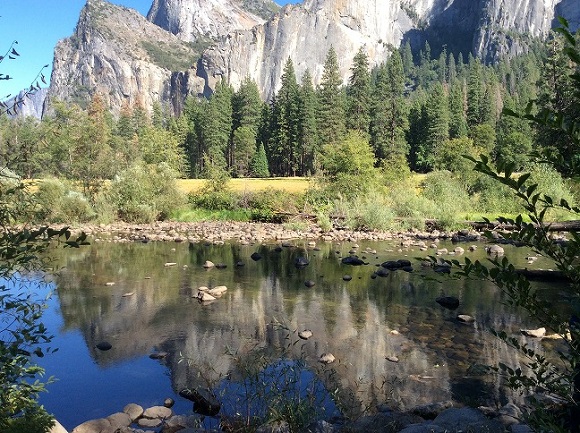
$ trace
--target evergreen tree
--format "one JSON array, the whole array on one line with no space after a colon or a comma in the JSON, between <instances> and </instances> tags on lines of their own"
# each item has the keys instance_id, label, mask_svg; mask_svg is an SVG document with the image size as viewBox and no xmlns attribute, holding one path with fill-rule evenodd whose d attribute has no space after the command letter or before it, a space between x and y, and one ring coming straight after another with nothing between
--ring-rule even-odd
<instances>
[{"instance_id":1,"label":"evergreen tree","mask_svg":"<svg viewBox=\"0 0 580 433\"><path fill-rule=\"evenodd\" d=\"M344 98L342 88L342 79L340 75L337 54L332 46L328 52L324 66L324 70L317 96L318 103L317 108L317 129L320 142L322 146L340 142L345 135L346 131L345 119Z\"/></svg>"},{"instance_id":2,"label":"evergreen tree","mask_svg":"<svg viewBox=\"0 0 580 433\"><path fill-rule=\"evenodd\" d=\"M483 79L482 74L482 67L480 61L472 58L469 65L469 80L467 86L467 121L470 128L480 123L481 123L482 111L482 98L483 100L482 83Z\"/></svg>"},{"instance_id":3,"label":"evergreen tree","mask_svg":"<svg viewBox=\"0 0 580 433\"><path fill-rule=\"evenodd\" d=\"M406 132L408 128L408 115L407 102L404 96L405 86L402 59L398 50L395 50L387 62L379 68L375 85L372 115L371 136L371 143L378 158L383 159L392 164L405 164L409 149L406 139Z\"/></svg>"},{"instance_id":4,"label":"evergreen tree","mask_svg":"<svg viewBox=\"0 0 580 433\"><path fill-rule=\"evenodd\" d=\"M423 153L422 149L425 147L425 140L427 133L427 115L425 105L426 96L420 91L415 97L410 109L409 116L409 129L406 137L410 147L409 159L410 167L413 171L424 171L424 165L422 161Z\"/></svg>"},{"instance_id":5,"label":"evergreen tree","mask_svg":"<svg viewBox=\"0 0 580 433\"><path fill-rule=\"evenodd\" d=\"M211 172L211 176L215 176L219 173L226 173L228 168L226 159L232 126L232 110L231 101L233 92L230 86L223 80L217 84L215 91L201 115L199 125L202 144L202 172L207 177Z\"/></svg>"},{"instance_id":6,"label":"evergreen tree","mask_svg":"<svg viewBox=\"0 0 580 433\"><path fill-rule=\"evenodd\" d=\"M367 134L369 130L370 116L370 76L368 58L363 46L361 47L354 58L348 85L347 89L347 111L346 124L348 129L358 131L363 134Z\"/></svg>"},{"instance_id":7,"label":"evergreen tree","mask_svg":"<svg viewBox=\"0 0 580 433\"><path fill-rule=\"evenodd\" d=\"M563 48L566 42L562 36L556 35L551 38L548 43L548 55L542 76L540 94L538 99L539 117L544 119L540 122L536 122L537 134L536 140L538 148L548 160L553 162L557 170L568 176L573 174L573 169L580 164L580 148L578 148L578 141L573 139L574 135L566 131L567 125L580 125L580 93L577 89L574 74L577 80L580 67L571 63L569 53L575 56L580 56L578 48L574 49L569 46L567 52ZM553 113L557 113L558 118L565 119L565 124L560 126L559 121ZM576 41L576 47L580 47L580 42ZM577 41L580 36L576 36Z\"/></svg>"},{"instance_id":8,"label":"evergreen tree","mask_svg":"<svg viewBox=\"0 0 580 433\"><path fill-rule=\"evenodd\" d=\"M233 133L232 137L229 164L233 169L236 176L248 176L250 169L249 165L256 148L256 138L258 131L260 120L262 105L257 84L247 76L241 84L239 90L232 95L232 123Z\"/></svg>"},{"instance_id":9,"label":"evergreen tree","mask_svg":"<svg viewBox=\"0 0 580 433\"><path fill-rule=\"evenodd\" d=\"M418 157L419 166L424 170L428 171L433 169L439 147L449 138L449 116L447 96L444 88L442 84L436 83L433 87L430 93L425 107L426 113L426 135L424 145L420 150Z\"/></svg>"},{"instance_id":10,"label":"evergreen tree","mask_svg":"<svg viewBox=\"0 0 580 433\"><path fill-rule=\"evenodd\" d=\"M241 126L234 131L233 140L233 147L234 151L233 158L234 164L232 168L235 176L240 177L248 177L251 173L251 163L256 151L256 133L250 126Z\"/></svg>"},{"instance_id":11,"label":"evergreen tree","mask_svg":"<svg viewBox=\"0 0 580 433\"><path fill-rule=\"evenodd\" d=\"M299 124L299 95L295 72L292 60L288 57L281 79L281 87L274 99L272 105L272 127L269 148L271 167L275 174L283 176L290 176L295 175L299 168L299 160L300 152L298 148Z\"/></svg>"},{"instance_id":12,"label":"evergreen tree","mask_svg":"<svg viewBox=\"0 0 580 433\"><path fill-rule=\"evenodd\" d=\"M403 71L405 76L407 77L411 76L414 70L414 62L413 55L411 47L409 40L407 40L403 46L401 50L401 55L403 66Z\"/></svg>"},{"instance_id":13,"label":"evergreen tree","mask_svg":"<svg viewBox=\"0 0 580 433\"><path fill-rule=\"evenodd\" d=\"M258 145L257 151L255 152L251 162L251 172L254 177L262 178L269 177L270 173L268 167L268 162L265 149L263 144L261 141Z\"/></svg>"},{"instance_id":14,"label":"evergreen tree","mask_svg":"<svg viewBox=\"0 0 580 433\"><path fill-rule=\"evenodd\" d=\"M233 121L233 127L234 131L241 126L249 127L257 133L263 104L260 95L257 83L248 77L246 77L242 82L238 90L234 94L232 99Z\"/></svg>"},{"instance_id":15,"label":"evergreen tree","mask_svg":"<svg viewBox=\"0 0 580 433\"><path fill-rule=\"evenodd\" d=\"M455 80L451 83L449 95L449 111L450 115L449 124L449 135L451 139L466 137L468 134L467 122L465 110L465 95L463 83L458 80Z\"/></svg>"},{"instance_id":16,"label":"evergreen tree","mask_svg":"<svg viewBox=\"0 0 580 433\"><path fill-rule=\"evenodd\" d=\"M315 173L319 168L318 163L320 151L318 144L318 140L316 124L316 115L317 105L316 96L312 81L312 76L307 69L302 78L299 93L299 137L298 137L300 157L300 175L305 175Z\"/></svg>"}]
</instances>

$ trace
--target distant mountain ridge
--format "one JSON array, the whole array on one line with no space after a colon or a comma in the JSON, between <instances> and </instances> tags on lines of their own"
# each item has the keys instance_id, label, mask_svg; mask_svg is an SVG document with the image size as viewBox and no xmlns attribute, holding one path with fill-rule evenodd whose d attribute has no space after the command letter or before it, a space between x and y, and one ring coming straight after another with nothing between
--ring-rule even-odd
<instances>
[{"instance_id":1,"label":"distant mountain ridge","mask_svg":"<svg viewBox=\"0 0 580 433\"><path fill-rule=\"evenodd\" d=\"M126 103L141 103L146 107L158 100L178 112L187 94L208 95L222 77L236 88L247 75L256 81L264 98L270 98L279 87L282 70L287 59L293 59L298 78L309 68L316 83L320 80L327 50L333 46L339 55L339 67L344 80L349 77L352 58L361 45L365 47L372 65L379 64L388 57L390 49L407 40L418 47L426 40L435 48L445 45L449 51L471 53L487 61L494 61L502 54L515 54L523 51L531 38L544 37L554 24L557 14L564 14L575 28L580 22L580 1L573 0L306 0L301 4L279 7L270 0L154 0L146 19L136 12L101 0L89 0L82 11L74 34L57 45L49 94L49 98L86 103L94 91L103 94L115 113Z\"/></svg>"}]
</instances>

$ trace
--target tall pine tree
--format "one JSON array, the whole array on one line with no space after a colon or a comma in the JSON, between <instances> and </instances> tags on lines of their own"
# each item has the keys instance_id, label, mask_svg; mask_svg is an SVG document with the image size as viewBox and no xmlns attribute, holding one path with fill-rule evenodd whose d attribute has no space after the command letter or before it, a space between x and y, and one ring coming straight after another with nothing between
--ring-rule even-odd
<instances>
[{"instance_id":1,"label":"tall pine tree","mask_svg":"<svg viewBox=\"0 0 580 433\"><path fill-rule=\"evenodd\" d=\"M317 108L317 127L319 139L322 146L329 144L335 144L339 142L344 138L346 131L345 117L344 98L342 87L342 79L340 75L336 51L331 47L328 51L324 66L324 70L320 85L318 89L317 96L318 103Z\"/></svg>"},{"instance_id":2,"label":"tall pine tree","mask_svg":"<svg viewBox=\"0 0 580 433\"><path fill-rule=\"evenodd\" d=\"M370 77L368 57L363 47L361 47L354 58L348 85L347 90L347 110L346 125L348 129L358 131L363 134L367 134L369 130L370 118Z\"/></svg>"}]
</instances>

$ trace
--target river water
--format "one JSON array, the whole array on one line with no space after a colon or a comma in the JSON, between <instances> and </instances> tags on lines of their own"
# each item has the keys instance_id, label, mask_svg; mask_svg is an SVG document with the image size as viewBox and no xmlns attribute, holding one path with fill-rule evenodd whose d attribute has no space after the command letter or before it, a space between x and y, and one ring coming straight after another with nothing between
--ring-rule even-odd
<instances>
[{"instance_id":1,"label":"river water","mask_svg":"<svg viewBox=\"0 0 580 433\"><path fill-rule=\"evenodd\" d=\"M499 377L482 375L480 365L521 364L517 354L488 332L492 327L519 336L519 329L539 327L521 312L505 305L505 295L491 284L479 281L454 280L421 266L420 258L435 253L432 249L424 252L412 247L403 249L395 242L359 242L358 249L351 243L319 243L316 249L307 247L305 242L297 241L292 246L223 244L213 245L178 243L95 243L84 248L50 251L56 274L51 285L55 291L43 320L56 337L51 344L60 350L40 360L48 375L58 378L41 397L41 402L68 430L89 419L104 417L119 411L129 402L149 406L161 404L167 396L176 400L176 413L191 413L192 403L177 394L184 388L212 387L224 402L224 410L236 414L256 390L247 384L248 375L267 381L256 373L261 371L280 377L280 369L299 366L298 382L314 382L334 395L316 403L332 414L339 408L354 415L382 403L403 411L427 403L450 400L467 405L501 405L514 397ZM383 277L371 277L381 262L406 258L412 261L414 272L394 271ZM213 287L224 284L229 290L213 303L201 304L193 297L200 286ZM506 245L506 254L518 267L529 267L525 258L530 252ZM434 301L443 294L458 297L461 304L456 311L446 310ZM341 264L341 258L354 251L369 264L358 267ZM486 259L482 244L477 250L455 258ZM558 299L560 287L542 284L547 297ZM328 366L317 361L322 353L332 353L337 360ZM466 326L455 320L458 313L475 317L475 322ZM533 263L534 268L549 268L551 263L541 257ZM312 330L312 338L303 341L296 333L305 329ZM206 260L226 265L224 269L202 267ZM294 265L298 257L307 258L311 264L299 268ZM103 352L95 346L106 340L113 348ZM155 352L166 352L166 357L156 361L148 356ZM531 346L543 350L542 342L530 340ZM257 251L262 257L258 262L249 257ZM452 249L456 246L442 242L438 247ZM307 279L316 284L306 288Z\"/></svg>"}]
</instances>

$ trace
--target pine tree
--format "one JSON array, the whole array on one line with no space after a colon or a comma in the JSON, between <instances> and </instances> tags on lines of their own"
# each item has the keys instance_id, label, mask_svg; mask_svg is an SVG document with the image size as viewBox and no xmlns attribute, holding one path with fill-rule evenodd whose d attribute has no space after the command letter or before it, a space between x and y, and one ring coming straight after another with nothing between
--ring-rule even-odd
<instances>
[{"instance_id":1,"label":"pine tree","mask_svg":"<svg viewBox=\"0 0 580 433\"><path fill-rule=\"evenodd\" d=\"M317 127L319 139L322 146L340 142L345 135L346 131L345 119L344 98L342 88L342 79L339 71L337 54L332 46L328 52L324 66L324 70L317 96L318 103L317 110Z\"/></svg>"},{"instance_id":2,"label":"pine tree","mask_svg":"<svg viewBox=\"0 0 580 433\"><path fill-rule=\"evenodd\" d=\"M256 151L252 159L251 166L251 171L253 176L260 178L269 177L270 173L268 167L268 162L265 149L263 143L259 143Z\"/></svg>"},{"instance_id":3,"label":"pine tree","mask_svg":"<svg viewBox=\"0 0 580 433\"><path fill-rule=\"evenodd\" d=\"M363 134L367 134L369 130L370 118L370 77L368 57L363 47L361 47L354 58L348 85L346 90L347 98L347 111L346 124L348 129L358 131Z\"/></svg>"},{"instance_id":4,"label":"pine tree","mask_svg":"<svg viewBox=\"0 0 580 433\"><path fill-rule=\"evenodd\" d=\"M252 129L257 133L262 109L262 103L257 83L247 76L242 82L239 88L234 94L232 99L233 121L233 128L234 130L242 126L248 127Z\"/></svg>"},{"instance_id":5,"label":"pine tree","mask_svg":"<svg viewBox=\"0 0 580 433\"><path fill-rule=\"evenodd\" d=\"M442 84L436 82L431 91L425 107L426 113L426 135L424 145L418 157L419 163L423 170L431 170L434 166L434 161L437 156L438 147L449 138L449 116L447 96L444 88Z\"/></svg>"},{"instance_id":6,"label":"pine tree","mask_svg":"<svg viewBox=\"0 0 580 433\"><path fill-rule=\"evenodd\" d=\"M405 86L402 61L399 51L395 50L385 65L380 66L378 71L373 94L373 102L371 132L371 142L377 158L386 160L390 163L400 164L405 163L409 148L406 139L406 132L408 128L408 115L407 102L404 96Z\"/></svg>"},{"instance_id":7,"label":"pine tree","mask_svg":"<svg viewBox=\"0 0 580 433\"><path fill-rule=\"evenodd\" d=\"M451 83L449 95L449 111L450 115L449 122L449 135L451 139L466 137L468 134L467 120L465 110L465 99L464 84L458 80L455 80Z\"/></svg>"},{"instance_id":8,"label":"pine tree","mask_svg":"<svg viewBox=\"0 0 580 433\"><path fill-rule=\"evenodd\" d=\"M316 117L317 104L315 91L313 86L312 77L307 69L302 78L299 93L299 136L298 140L299 144L300 160L300 175L302 176L317 172L319 168L318 163L320 151L318 145L319 141L317 136Z\"/></svg>"},{"instance_id":9,"label":"pine tree","mask_svg":"<svg viewBox=\"0 0 580 433\"><path fill-rule=\"evenodd\" d=\"M231 103L232 91L231 87L222 80L217 85L214 93L201 114L199 124L202 147L202 171L206 176L210 173L214 176L220 173L226 173L228 168L226 159L232 126L232 110Z\"/></svg>"},{"instance_id":10,"label":"pine tree","mask_svg":"<svg viewBox=\"0 0 580 433\"><path fill-rule=\"evenodd\" d=\"M272 128L269 146L270 155L273 172L282 176L294 176L299 168L299 159L300 153L298 149L299 123L299 95L295 72L292 60L288 57L281 79L281 87L272 103Z\"/></svg>"},{"instance_id":11,"label":"pine tree","mask_svg":"<svg viewBox=\"0 0 580 433\"><path fill-rule=\"evenodd\" d=\"M482 101L483 97L482 84L483 79L482 74L482 67L480 61L471 57L469 67L469 80L467 86L467 121L470 128L480 123L482 114Z\"/></svg>"}]
</instances>

